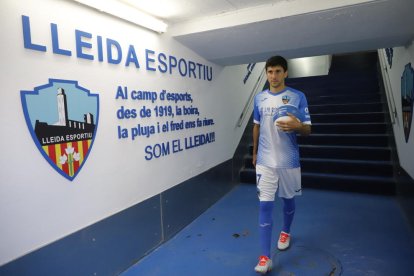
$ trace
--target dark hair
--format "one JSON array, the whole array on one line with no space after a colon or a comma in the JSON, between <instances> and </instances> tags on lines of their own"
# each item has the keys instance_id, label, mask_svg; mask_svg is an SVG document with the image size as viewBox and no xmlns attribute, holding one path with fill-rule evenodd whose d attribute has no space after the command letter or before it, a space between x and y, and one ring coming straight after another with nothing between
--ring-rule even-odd
<instances>
[{"instance_id":1,"label":"dark hair","mask_svg":"<svg viewBox=\"0 0 414 276\"><path fill-rule=\"evenodd\" d=\"M266 62L265 68L267 72L268 67L280 66L284 69L285 73L288 69L288 67L286 59L281 56L271 56Z\"/></svg>"}]
</instances>

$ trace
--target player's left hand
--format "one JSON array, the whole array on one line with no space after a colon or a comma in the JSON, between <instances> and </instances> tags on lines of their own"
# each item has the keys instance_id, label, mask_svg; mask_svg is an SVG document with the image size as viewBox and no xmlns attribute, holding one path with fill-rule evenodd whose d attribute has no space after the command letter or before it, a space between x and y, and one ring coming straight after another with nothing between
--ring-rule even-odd
<instances>
[{"instance_id":1,"label":"player's left hand","mask_svg":"<svg viewBox=\"0 0 414 276\"><path fill-rule=\"evenodd\" d=\"M300 121L297 117L290 113L287 113L287 114L290 119L286 120L278 121L276 123L277 127L283 131L288 132L293 131L297 131L302 125Z\"/></svg>"}]
</instances>

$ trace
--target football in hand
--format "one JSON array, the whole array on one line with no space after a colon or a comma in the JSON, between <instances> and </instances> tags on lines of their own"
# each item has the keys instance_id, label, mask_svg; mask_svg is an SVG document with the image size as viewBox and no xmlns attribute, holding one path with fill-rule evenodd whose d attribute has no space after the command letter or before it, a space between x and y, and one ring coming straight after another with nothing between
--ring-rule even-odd
<instances>
[{"instance_id":1,"label":"football in hand","mask_svg":"<svg viewBox=\"0 0 414 276\"><path fill-rule=\"evenodd\" d=\"M282 123L283 124L288 124L290 122L294 122L292 121L297 120L299 122L301 121L296 117L287 116L283 116L278 118L274 121L275 126L278 127L278 124ZM287 133L291 133L293 131L284 131ZM280 130L280 127L279 128Z\"/></svg>"}]
</instances>

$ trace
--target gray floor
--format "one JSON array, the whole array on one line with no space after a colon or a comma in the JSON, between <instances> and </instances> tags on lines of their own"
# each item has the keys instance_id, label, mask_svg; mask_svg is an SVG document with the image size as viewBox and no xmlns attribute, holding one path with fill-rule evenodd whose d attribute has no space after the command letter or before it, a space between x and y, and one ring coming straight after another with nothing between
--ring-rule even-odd
<instances>
[{"instance_id":1,"label":"gray floor","mask_svg":"<svg viewBox=\"0 0 414 276\"><path fill-rule=\"evenodd\" d=\"M414 260L414 232L410 227L397 201L392 197L351 193L305 189L303 195L297 198L295 219L291 230L292 240L291 248L283 252L275 250L273 255L274 267L270 275L414 275L412 271ZM250 184L240 184L228 194L173 238L126 271L121 276L148 275L257 275L253 270L259 254L258 219L258 204L255 186ZM274 214L275 225L273 233L275 237L273 247L276 248L276 238L280 230L282 220L280 200L276 200Z\"/></svg>"}]
</instances>

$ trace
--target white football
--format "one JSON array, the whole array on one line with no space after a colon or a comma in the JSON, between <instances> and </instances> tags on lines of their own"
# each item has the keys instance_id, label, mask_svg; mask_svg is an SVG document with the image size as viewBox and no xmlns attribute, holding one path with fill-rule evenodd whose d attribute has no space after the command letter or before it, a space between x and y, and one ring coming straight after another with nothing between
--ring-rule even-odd
<instances>
[{"instance_id":1,"label":"white football","mask_svg":"<svg viewBox=\"0 0 414 276\"><path fill-rule=\"evenodd\" d=\"M277 126L277 122L287 122L295 120L295 119L289 116L284 116L277 118L274 122L275 126ZM290 133L293 131L286 131L286 133ZM300 122L300 121L296 116L296 120Z\"/></svg>"}]
</instances>

